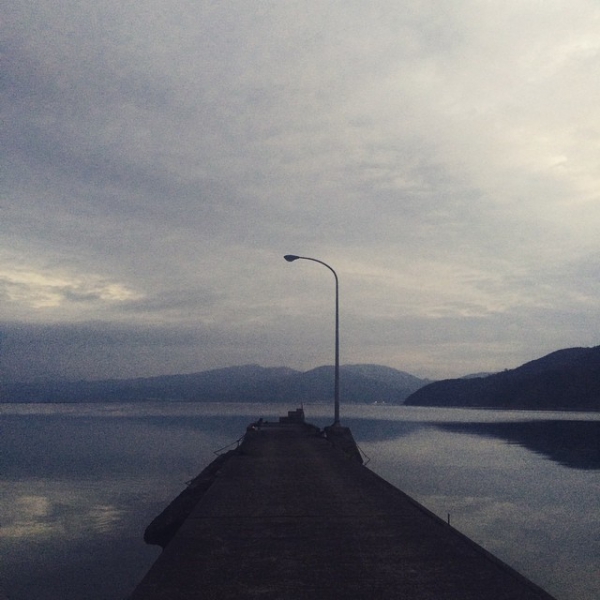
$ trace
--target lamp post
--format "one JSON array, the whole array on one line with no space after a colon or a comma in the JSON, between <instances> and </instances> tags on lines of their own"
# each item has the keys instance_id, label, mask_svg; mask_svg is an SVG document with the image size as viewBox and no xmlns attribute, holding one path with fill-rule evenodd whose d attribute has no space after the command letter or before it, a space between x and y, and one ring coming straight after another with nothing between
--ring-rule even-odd
<instances>
[{"instance_id":1,"label":"lamp post","mask_svg":"<svg viewBox=\"0 0 600 600\"><path fill-rule=\"evenodd\" d=\"M338 277L334 269L326 263L317 259L308 257L293 255L285 255L284 259L290 263L299 259L312 261L320 264L326 267L333 273L335 280L335 364L334 401L334 421L333 426L337 428L340 424L339 412L340 396L339 363L339 288Z\"/></svg>"}]
</instances>

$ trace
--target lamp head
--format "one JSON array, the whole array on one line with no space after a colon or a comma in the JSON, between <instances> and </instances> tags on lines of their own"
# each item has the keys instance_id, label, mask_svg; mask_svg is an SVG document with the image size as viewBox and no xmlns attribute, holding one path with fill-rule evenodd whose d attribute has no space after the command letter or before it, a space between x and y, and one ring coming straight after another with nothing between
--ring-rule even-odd
<instances>
[{"instance_id":1,"label":"lamp head","mask_svg":"<svg viewBox=\"0 0 600 600\"><path fill-rule=\"evenodd\" d=\"M291 262L292 262L300 258L299 256L293 255L285 255L284 258L286 261Z\"/></svg>"}]
</instances>

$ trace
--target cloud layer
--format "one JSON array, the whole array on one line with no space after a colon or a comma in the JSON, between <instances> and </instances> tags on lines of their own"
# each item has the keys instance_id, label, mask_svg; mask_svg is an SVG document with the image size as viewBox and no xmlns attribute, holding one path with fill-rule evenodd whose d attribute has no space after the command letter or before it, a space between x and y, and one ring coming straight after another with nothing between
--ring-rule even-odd
<instances>
[{"instance_id":1,"label":"cloud layer","mask_svg":"<svg viewBox=\"0 0 600 600\"><path fill-rule=\"evenodd\" d=\"M140 5L110 0L37 2L7 6L2 26L3 197L0 203L0 288L4 375L14 377L49 375L88 377L147 375L251 362L307 368L331 361L333 291L330 273L311 263L285 264L281 255L290 252L320 258L335 267L341 279L342 362L378 362L425 376L439 377L511 367L560 347L597 344L598 258L600 123L599 95L600 9L592 0L405 2L272 2L151 0ZM115 331L122 350L111 352Z\"/></svg>"}]
</instances>

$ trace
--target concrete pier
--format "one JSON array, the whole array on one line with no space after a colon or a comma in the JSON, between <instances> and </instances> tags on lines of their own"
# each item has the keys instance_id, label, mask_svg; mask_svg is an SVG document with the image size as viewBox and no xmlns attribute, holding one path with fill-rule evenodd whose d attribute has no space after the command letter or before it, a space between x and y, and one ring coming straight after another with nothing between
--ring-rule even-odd
<instances>
[{"instance_id":1,"label":"concrete pier","mask_svg":"<svg viewBox=\"0 0 600 600\"><path fill-rule=\"evenodd\" d=\"M482 549L392 485L361 465L344 432L329 432L331 441L324 438L315 428L292 420L249 430L241 446L200 475L196 499L192 489L154 522L146 535L166 547L132 595L131 600L260 599L329 599L478 600L552 600L551 596Z\"/></svg>"}]
</instances>

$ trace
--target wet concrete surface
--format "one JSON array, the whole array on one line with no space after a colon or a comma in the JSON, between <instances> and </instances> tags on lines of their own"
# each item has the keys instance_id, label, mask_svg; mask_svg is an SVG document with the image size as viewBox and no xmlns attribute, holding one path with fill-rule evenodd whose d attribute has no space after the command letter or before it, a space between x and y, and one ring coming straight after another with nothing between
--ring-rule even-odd
<instances>
[{"instance_id":1,"label":"wet concrete surface","mask_svg":"<svg viewBox=\"0 0 600 600\"><path fill-rule=\"evenodd\" d=\"M311 428L300 424L274 424L248 433L238 452L223 462L209 487L135 591L130 600L261 599L361 599L394 598L412 600L548 600L552 597L499 561L396 488L335 447Z\"/></svg>"}]
</instances>

